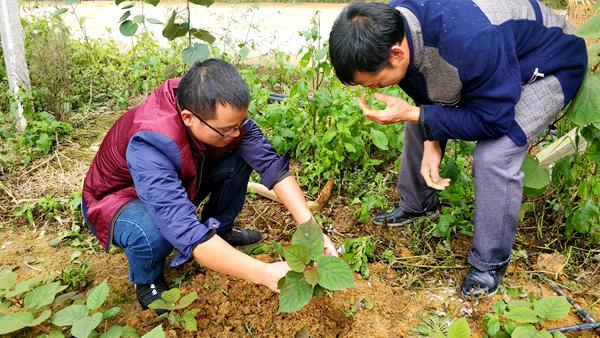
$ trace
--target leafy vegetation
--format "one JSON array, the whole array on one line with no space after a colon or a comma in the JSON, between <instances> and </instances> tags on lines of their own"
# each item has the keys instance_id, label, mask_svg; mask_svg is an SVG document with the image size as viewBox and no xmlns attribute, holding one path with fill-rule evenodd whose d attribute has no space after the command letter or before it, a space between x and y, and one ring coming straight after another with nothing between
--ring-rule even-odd
<instances>
[{"instance_id":1,"label":"leafy vegetation","mask_svg":"<svg viewBox=\"0 0 600 338\"><path fill-rule=\"evenodd\" d=\"M337 257L323 255L324 246L323 233L320 226L314 220L310 221L299 226L292 238L292 244L284 249L278 246L276 248L292 269L277 283L280 290L279 301L279 312L294 312L308 304L313 296L319 296L327 290L341 290L355 286L351 270L346 263Z\"/></svg>"},{"instance_id":2,"label":"leafy vegetation","mask_svg":"<svg viewBox=\"0 0 600 338\"><path fill-rule=\"evenodd\" d=\"M561 296L552 296L539 299L525 300L517 300L509 302L501 301L497 302L493 307L494 313L489 313L484 316L484 323L486 328L486 332L489 337L553 337L550 333L544 329L546 321L555 321L565 318L569 313L571 306L567 300ZM559 332L554 334L554 337L565 337Z\"/></svg>"}]
</instances>

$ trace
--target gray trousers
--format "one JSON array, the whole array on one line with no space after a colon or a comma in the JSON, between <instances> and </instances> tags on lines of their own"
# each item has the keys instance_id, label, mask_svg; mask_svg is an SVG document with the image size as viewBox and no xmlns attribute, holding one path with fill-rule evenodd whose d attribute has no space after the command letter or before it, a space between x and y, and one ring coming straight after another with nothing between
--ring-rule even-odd
<instances>
[{"instance_id":1,"label":"gray trousers","mask_svg":"<svg viewBox=\"0 0 600 338\"><path fill-rule=\"evenodd\" d=\"M527 146L516 146L510 138L506 136L497 139L476 142L473 165L473 175L475 180L474 237L468 259L470 264L481 270L491 270L509 261L514 239L516 233L522 196L522 184L523 174L520 169L528 148ZM406 124L401 168L398 183L398 191L401 197L400 209L411 212L421 212L436 203L436 190L428 187L419 172L423 151L423 140L420 132L415 124Z\"/></svg>"},{"instance_id":2,"label":"gray trousers","mask_svg":"<svg viewBox=\"0 0 600 338\"><path fill-rule=\"evenodd\" d=\"M509 262L518 222L523 190L522 182L524 175L520 170L529 146L517 146L509 137L505 136L497 139L478 141L475 148L473 166L475 192L474 217L474 236L468 259L470 264L480 270L491 270ZM428 187L419 172L423 151L423 137L417 125L408 122L405 126L401 167L398 182L398 191L401 198L399 205L402 210L409 212L422 212L437 202L435 190ZM548 126L562 107L562 90L556 78L551 75L541 80L523 86L521 98L516 107L516 118L529 140Z\"/></svg>"}]
</instances>

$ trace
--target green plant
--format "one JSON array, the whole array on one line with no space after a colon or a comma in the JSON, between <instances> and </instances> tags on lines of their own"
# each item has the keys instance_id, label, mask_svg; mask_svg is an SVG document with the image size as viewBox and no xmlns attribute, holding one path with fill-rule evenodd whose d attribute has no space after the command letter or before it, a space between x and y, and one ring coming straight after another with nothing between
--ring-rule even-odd
<instances>
[{"instance_id":1,"label":"green plant","mask_svg":"<svg viewBox=\"0 0 600 338\"><path fill-rule=\"evenodd\" d=\"M169 311L161 315L161 317L167 317L170 324L177 327L181 327L190 332L197 331L197 323L195 317L200 310L196 309L186 310L181 314L176 311L177 310L185 309L199 297L195 291L181 297L181 293L178 288L174 288L162 293L161 298L155 301L148 306L152 309L161 309Z\"/></svg>"},{"instance_id":2,"label":"green plant","mask_svg":"<svg viewBox=\"0 0 600 338\"><path fill-rule=\"evenodd\" d=\"M92 278L88 274L89 269L92 261L87 260L82 262L78 260L74 260L69 267L67 267L61 271L58 277L61 283L67 285L70 290L75 291L81 291L86 287L92 282Z\"/></svg>"},{"instance_id":3,"label":"green plant","mask_svg":"<svg viewBox=\"0 0 600 338\"><path fill-rule=\"evenodd\" d=\"M355 302L353 297L352 299L351 297L350 303L352 304L350 308L346 311L345 316L353 320L356 320L356 314L363 309L372 310L374 306L374 303L371 297L367 296L363 296L365 297L360 297L359 300Z\"/></svg>"},{"instance_id":4,"label":"green plant","mask_svg":"<svg viewBox=\"0 0 600 338\"><path fill-rule=\"evenodd\" d=\"M343 258L353 271L359 272L363 279L369 279L370 271L367 263L374 258L375 250L375 245L370 236L362 236L360 237L347 239L344 243L344 253Z\"/></svg>"},{"instance_id":5,"label":"green plant","mask_svg":"<svg viewBox=\"0 0 600 338\"><path fill-rule=\"evenodd\" d=\"M312 297L320 295L326 290L340 290L353 287L354 282L351 270L343 260L337 257L323 255L324 244L322 228L312 219L306 223L300 225L292 237L292 244L283 250L277 245L275 246L281 256L285 258L291 269L277 284L280 290L279 299L279 312L292 312L297 311L309 303Z\"/></svg>"},{"instance_id":6,"label":"green plant","mask_svg":"<svg viewBox=\"0 0 600 338\"><path fill-rule=\"evenodd\" d=\"M570 310L571 306L565 298L560 296L549 296L538 299L528 300L518 300L509 302L501 301L497 302L493 307L494 313L489 313L484 316L484 323L487 335L491 337L552 337L544 328L547 321L552 321L561 319L567 316ZM560 333L556 333L554 337L565 337Z\"/></svg>"},{"instance_id":7,"label":"green plant","mask_svg":"<svg viewBox=\"0 0 600 338\"><path fill-rule=\"evenodd\" d=\"M469 338L471 335L471 331L465 318L458 319L451 323L448 321L442 321L440 317L436 315L426 316L420 314L421 323L418 327L411 328L410 332L420 336L439 338Z\"/></svg>"},{"instance_id":8,"label":"green plant","mask_svg":"<svg viewBox=\"0 0 600 338\"><path fill-rule=\"evenodd\" d=\"M62 208L61 204L52 197L48 195L35 202L16 209L13 214L16 217L21 217L26 219L29 224L35 226L35 220L43 220L50 219L61 212Z\"/></svg>"}]
</instances>

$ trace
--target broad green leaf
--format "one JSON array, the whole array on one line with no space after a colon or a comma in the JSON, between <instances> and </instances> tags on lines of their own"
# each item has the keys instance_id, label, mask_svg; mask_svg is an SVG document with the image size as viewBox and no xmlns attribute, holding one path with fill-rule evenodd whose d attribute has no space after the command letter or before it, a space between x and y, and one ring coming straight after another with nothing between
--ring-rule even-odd
<instances>
[{"instance_id":1,"label":"broad green leaf","mask_svg":"<svg viewBox=\"0 0 600 338\"><path fill-rule=\"evenodd\" d=\"M0 317L0 335L9 333L17 331L28 326L32 323L33 319L33 315L29 312L24 311L20 312L11 313L5 316Z\"/></svg>"},{"instance_id":2,"label":"broad green leaf","mask_svg":"<svg viewBox=\"0 0 600 338\"><path fill-rule=\"evenodd\" d=\"M305 281L311 285L312 286L313 286L317 285L319 277L318 272L318 267L313 267L309 269L308 269L303 272Z\"/></svg>"},{"instance_id":3,"label":"broad green leaf","mask_svg":"<svg viewBox=\"0 0 600 338\"><path fill-rule=\"evenodd\" d=\"M537 331L534 326L530 325L523 325L515 328L511 335L512 338L536 338L537 336Z\"/></svg>"},{"instance_id":4,"label":"broad green leaf","mask_svg":"<svg viewBox=\"0 0 600 338\"><path fill-rule=\"evenodd\" d=\"M37 309L46 305L52 304L55 298L56 294L68 287L66 286L61 286L59 282L53 282L55 283L46 284L42 285L31 291L26 294L24 298L24 304L26 309Z\"/></svg>"},{"instance_id":5,"label":"broad green leaf","mask_svg":"<svg viewBox=\"0 0 600 338\"><path fill-rule=\"evenodd\" d=\"M197 62L201 62L207 59L209 55L209 50L208 45L199 43L194 43L193 45L186 48L182 51L182 55L184 60L188 65L192 65Z\"/></svg>"},{"instance_id":6,"label":"broad green leaf","mask_svg":"<svg viewBox=\"0 0 600 338\"><path fill-rule=\"evenodd\" d=\"M516 301L512 301L507 304L507 308L510 310L515 309L520 307L524 307L532 309L533 308L531 303L530 301L518 300Z\"/></svg>"},{"instance_id":7,"label":"broad green leaf","mask_svg":"<svg viewBox=\"0 0 600 338\"><path fill-rule=\"evenodd\" d=\"M309 254L305 246L297 244L294 244L284 249L285 258L288 264L293 271L300 272L304 272L306 264L308 264L310 260Z\"/></svg>"},{"instance_id":8,"label":"broad green leaf","mask_svg":"<svg viewBox=\"0 0 600 338\"><path fill-rule=\"evenodd\" d=\"M155 18L147 18L147 22L149 22L151 24L161 24L162 26L163 22Z\"/></svg>"},{"instance_id":9,"label":"broad green leaf","mask_svg":"<svg viewBox=\"0 0 600 338\"><path fill-rule=\"evenodd\" d=\"M29 326L36 326L44 322L49 318L50 318L52 312L48 309L46 309L36 318L33 320L32 321Z\"/></svg>"},{"instance_id":10,"label":"broad green leaf","mask_svg":"<svg viewBox=\"0 0 600 338\"><path fill-rule=\"evenodd\" d=\"M576 35L582 38L587 39L593 39L600 38L600 14L599 14L585 21L581 27L577 30Z\"/></svg>"},{"instance_id":11,"label":"broad green leaf","mask_svg":"<svg viewBox=\"0 0 600 338\"><path fill-rule=\"evenodd\" d=\"M0 290L8 290L13 287L16 283L17 277L17 273L16 273L12 271L7 271L0 275Z\"/></svg>"},{"instance_id":12,"label":"broad green leaf","mask_svg":"<svg viewBox=\"0 0 600 338\"><path fill-rule=\"evenodd\" d=\"M522 165L521 170L525 175L523 182L523 186L526 188L538 191L543 189L550 184L550 179L549 174L546 170L539 166L539 162L537 158L531 155L527 155Z\"/></svg>"},{"instance_id":13,"label":"broad green leaf","mask_svg":"<svg viewBox=\"0 0 600 338\"><path fill-rule=\"evenodd\" d=\"M486 331L488 335L492 337L494 336L499 332L501 327L500 322L498 318L494 316L494 317L489 319L486 324Z\"/></svg>"},{"instance_id":14,"label":"broad green leaf","mask_svg":"<svg viewBox=\"0 0 600 338\"><path fill-rule=\"evenodd\" d=\"M175 23L177 12L175 9L162 32L162 35L171 41L178 37L183 36L188 33L189 27L183 24L179 23Z\"/></svg>"},{"instance_id":15,"label":"broad green leaf","mask_svg":"<svg viewBox=\"0 0 600 338\"><path fill-rule=\"evenodd\" d=\"M69 11L68 10L67 8L66 8L58 8L52 15L57 17Z\"/></svg>"},{"instance_id":16,"label":"broad green leaf","mask_svg":"<svg viewBox=\"0 0 600 338\"><path fill-rule=\"evenodd\" d=\"M11 303L9 302L0 302L0 317L11 305Z\"/></svg>"},{"instance_id":17,"label":"broad green leaf","mask_svg":"<svg viewBox=\"0 0 600 338\"><path fill-rule=\"evenodd\" d=\"M284 251L281 245L277 242L273 242L273 246L278 255L283 258L285 256Z\"/></svg>"},{"instance_id":18,"label":"broad green leaf","mask_svg":"<svg viewBox=\"0 0 600 338\"><path fill-rule=\"evenodd\" d=\"M600 217L600 211L599 207L595 204L591 198L590 198L574 212L569 222L578 233L584 234L590 232L590 223L596 220Z\"/></svg>"},{"instance_id":19,"label":"broad green leaf","mask_svg":"<svg viewBox=\"0 0 600 338\"><path fill-rule=\"evenodd\" d=\"M329 290L340 290L354 287L354 281L352 273L347 263L338 257L328 256L322 256L317 259L318 273L318 284Z\"/></svg>"},{"instance_id":20,"label":"broad green leaf","mask_svg":"<svg viewBox=\"0 0 600 338\"><path fill-rule=\"evenodd\" d=\"M286 312L284 313L294 312L300 309L310 302L313 292L313 287L303 280L303 274L293 271L289 271L286 276L283 284L280 290L279 299L279 312Z\"/></svg>"},{"instance_id":21,"label":"broad green leaf","mask_svg":"<svg viewBox=\"0 0 600 338\"><path fill-rule=\"evenodd\" d=\"M561 319L567 316L570 310L571 306L569 302L565 298L561 296L549 296L536 301L534 304L534 310L538 316L550 320L556 320Z\"/></svg>"},{"instance_id":22,"label":"broad green leaf","mask_svg":"<svg viewBox=\"0 0 600 338\"><path fill-rule=\"evenodd\" d=\"M308 250L309 256L312 260L316 260L323 252L324 244L323 233L321 228L313 218L307 222L300 225L292 237L292 244L297 244L305 246Z\"/></svg>"},{"instance_id":23,"label":"broad green leaf","mask_svg":"<svg viewBox=\"0 0 600 338\"><path fill-rule=\"evenodd\" d=\"M120 313L121 312L121 308L117 306L118 307L113 307L103 313L103 319L106 320L114 317Z\"/></svg>"},{"instance_id":24,"label":"broad green leaf","mask_svg":"<svg viewBox=\"0 0 600 338\"><path fill-rule=\"evenodd\" d=\"M123 327L119 326L114 326L100 336L100 338L118 338L122 336L124 330Z\"/></svg>"},{"instance_id":25,"label":"broad green leaf","mask_svg":"<svg viewBox=\"0 0 600 338\"><path fill-rule=\"evenodd\" d=\"M134 36L137 31L138 28L138 24L130 20L125 20L120 24L119 29L122 35L127 36Z\"/></svg>"},{"instance_id":26,"label":"broad green leaf","mask_svg":"<svg viewBox=\"0 0 600 338\"><path fill-rule=\"evenodd\" d=\"M183 327L186 331L191 332L197 331L197 322L195 317L196 315L200 310L199 309L195 309L190 311L185 311L182 316L181 319L183 322Z\"/></svg>"},{"instance_id":27,"label":"broad green leaf","mask_svg":"<svg viewBox=\"0 0 600 338\"><path fill-rule=\"evenodd\" d=\"M207 7L211 6L214 2L214 0L190 0L190 2L197 5L201 5Z\"/></svg>"},{"instance_id":28,"label":"broad green leaf","mask_svg":"<svg viewBox=\"0 0 600 338\"><path fill-rule=\"evenodd\" d=\"M469 338L471 335L471 331L467 322L465 318L460 318L462 319L457 320L452 323L448 329L448 338Z\"/></svg>"},{"instance_id":29,"label":"broad green leaf","mask_svg":"<svg viewBox=\"0 0 600 338\"><path fill-rule=\"evenodd\" d=\"M370 129L370 133L371 141L372 139L374 145L381 150L388 150L388 139L386 135L382 132L373 128Z\"/></svg>"},{"instance_id":30,"label":"broad green leaf","mask_svg":"<svg viewBox=\"0 0 600 338\"><path fill-rule=\"evenodd\" d=\"M525 307L518 307L509 311L505 313L505 316L510 319L520 323L537 323L539 320L533 310L529 308Z\"/></svg>"},{"instance_id":31,"label":"broad green leaf","mask_svg":"<svg viewBox=\"0 0 600 338\"><path fill-rule=\"evenodd\" d=\"M132 22L136 24L140 24L144 22L145 18L145 16L143 15L137 15L132 18Z\"/></svg>"},{"instance_id":32,"label":"broad green leaf","mask_svg":"<svg viewBox=\"0 0 600 338\"><path fill-rule=\"evenodd\" d=\"M215 42L215 37L207 31L202 29L200 29L192 28L191 30L190 28L190 33L196 38L206 42L210 44Z\"/></svg>"},{"instance_id":33,"label":"broad green leaf","mask_svg":"<svg viewBox=\"0 0 600 338\"><path fill-rule=\"evenodd\" d=\"M85 316L76 321L73 325L71 329L71 334L77 338L87 338L95 328L99 325L102 320L102 313L96 313L91 317Z\"/></svg>"},{"instance_id":34,"label":"broad green leaf","mask_svg":"<svg viewBox=\"0 0 600 338\"><path fill-rule=\"evenodd\" d=\"M162 299L157 299L147 306L151 309L159 309L172 310L172 305L169 303L168 303Z\"/></svg>"},{"instance_id":35,"label":"broad green leaf","mask_svg":"<svg viewBox=\"0 0 600 338\"><path fill-rule=\"evenodd\" d=\"M59 326L70 326L74 324L78 320L88 315L89 309L84 305L71 305L54 314L52 318L52 324Z\"/></svg>"},{"instance_id":36,"label":"broad green leaf","mask_svg":"<svg viewBox=\"0 0 600 338\"><path fill-rule=\"evenodd\" d=\"M129 11L124 12L120 18L118 22L122 22L126 20L131 15L131 11L127 10Z\"/></svg>"},{"instance_id":37,"label":"broad green leaf","mask_svg":"<svg viewBox=\"0 0 600 338\"><path fill-rule=\"evenodd\" d=\"M64 338L64 337L63 333L60 330L54 329L52 330L51 330L49 334L43 337L46 338Z\"/></svg>"},{"instance_id":38,"label":"broad green leaf","mask_svg":"<svg viewBox=\"0 0 600 338\"><path fill-rule=\"evenodd\" d=\"M95 310L101 307L104 303L107 297L109 292L109 288L105 279L103 282L91 290L88 294L86 304L89 310Z\"/></svg>"},{"instance_id":39,"label":"broad green leaf","mask_svg":"<svg viewBox=\"0 0 600 338\"><path fill-rule=\"evenodd\" d=\"M186 308L198 298L197 292L194 291L185 295L185 296L181 298L179 302L174 308L175 309L181 309Z\"/></svg>"},{"instance_id":40,"label":"broad green leaf","mask_svg":"<svg viewBox=\"0 0 600 338\"><path fill-rule=\"evenodd\" d=\"M173 288L169 290L162 293L161 297L165 302L170 303L175 303L180 299L181 295L180 290L177 288Z\"/></svg>"},{"instance_id":41,"label":"broad green leaf","mask_svg":"<svg viewBox=\"0 0 600 338\"><path fill-rule=\"evenodd\" d=\"M356 147L351 143L346 143L348 142L344 143L344 146L349 153L356 153L357 151Z\"/></svg>"},{"instance_id":42,"label":"broad green leaf","mask_svg":"<svg viewBox=\"0 0 600 338\"><path fill-rule=\"evenodd\" d=\"M578 126L582 127L590 123L600 122L600 95L597 94L600 93L600 73L596 73L592 75L588 74L587 73L582 84L575 98L569 106L568 112L566 116L572 122Z\"/></svg>"},{"instance_id":43,"label":"broad green leaf","mask_svg":"<svg viewBox=\"0 0 600 338\"><path fill-rule=\"evenodd\" d=\"M157 6L159 4L160 0L143 0L146 2L154 6Z\"/></svg>"},{"instance_id":44,"label":"broad green leaf","mask_svg":"<svg viewBox=\"0 0 600 338\"><path fill-rule=\"evenodd\" d=\"M149 332L145 334L142 338L163 338L165 337L162 325L160 325L156 327Z\"/></svg>"}]
</instances>

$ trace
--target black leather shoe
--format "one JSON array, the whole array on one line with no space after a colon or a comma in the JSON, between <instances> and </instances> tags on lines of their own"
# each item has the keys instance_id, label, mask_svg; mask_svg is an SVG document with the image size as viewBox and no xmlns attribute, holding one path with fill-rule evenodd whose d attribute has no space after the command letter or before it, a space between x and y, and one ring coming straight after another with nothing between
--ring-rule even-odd
<instances>
[{"instance_id":1,"label":"black leather shoe","mask_svg":"<svg viewBox=\"0 0 600 338\"><path fill-rule=\"evenodd\" d=\"M384 212L376 214L373 219L373 224L378 225L397 226L401 226L415 221L419 219L426 218L437 219L439 216L439 211L436 203L425 211L420 213L415 213L407 212L398 207L390 212L386 213Z\"/></svg>"},{"instance_id":2,"label":"black leather shoe","mask_svg":"<svg viewBox=\"0 0 600 338\"><path fill-rule=\"evenodd\" d=\"M461 286L461 295L467 300L477 300L483 297L492 297L497 291L503 277L507 269L508 263L496 269L487 271L482 271L472 266L464 279Z\"/></svg>"},{"instance_id":3,"label":"black leather shoe","mask_svg":"<svg viewBox=\"0 0 600 338\"><path fill-rule=\"evenodd\" d=\"M252 230L236 227L232 227L231 229L222 233L218 234L222 238L232 246L240 248L244 248L250 246L260 243L262 240L262 233Z\"/></svg>"},{"instance_id":4,"label":"black leather shoe","mask_svg":"<svg viewBox=\"0 0 600 338\"><path fill-rule=\"evenodd\" d=\"M168 290L168 286L162 275L154 283L146 284L142 284L136 285L136 292L138 301L143 309L146 310L150 304L156 300L160 299L163 292ZM153 309L159 315L167 312L167 310L163 309Z\"/></svg>"}]
</instances>

